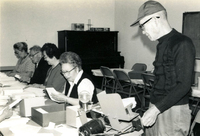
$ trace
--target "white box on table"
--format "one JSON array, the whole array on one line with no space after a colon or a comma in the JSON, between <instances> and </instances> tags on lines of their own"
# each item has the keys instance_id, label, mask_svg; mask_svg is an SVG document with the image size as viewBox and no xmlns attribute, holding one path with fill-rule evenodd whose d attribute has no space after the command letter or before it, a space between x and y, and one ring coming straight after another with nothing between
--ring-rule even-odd
<instances>
[{"instance_id":1,"label":"white box on table","mask_svg":"<svg viewBox=\"0 0 200 136\"><path fill-rule=\"evenodd\" d=\"M78 128L83 124L87 122L88 120L86 116L86 113L84 112L80 112L80 107L79 105L77 106L67 106L66 109L66 124L70 126Z\"/></svg>"},{"instance_id":2,"label":"white box on table","mask_svg":"<svg viewBox=\"0 0 200 136\"><path fill-rule=\"evenodd\" d=\"M45 102L47 99L43 97L32 97L34 98L29 98L23 99L20 103L20 107L19 105L20 109L20 115L23 116L28 117L26 116L31 116L31 108L34 107L41 106L45 105Z\"/></svg>"}]
</instances>

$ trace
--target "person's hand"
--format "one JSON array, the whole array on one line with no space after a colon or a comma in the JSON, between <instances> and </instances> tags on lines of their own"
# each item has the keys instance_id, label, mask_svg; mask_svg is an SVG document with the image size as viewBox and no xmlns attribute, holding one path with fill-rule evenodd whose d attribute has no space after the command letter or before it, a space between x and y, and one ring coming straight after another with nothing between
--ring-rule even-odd
<instances>
[{"instance_id":1,"label":"person's hand","mask_svg":"<svg viewBox=\"0 0 200 136\"><path fill-rule=\"evenodd\" d=\"M5 119L10 118L13 114L13 113L12 109L10 109L7 107L6 107L3 112L2 115L3 115Z\"/></svg>"},{"instance_id":2,"label":"person's hand","mask_svg":"<svg viewBox=\"0 0 200 136\"><path fill-rule=\"evenodd\" d=\"M67 101L67 96L65 96L65 95L61 93L57 94L53 94L52 92L51 96L52 98L58 101L68 102Z\"/></svg>"},{"instance_id":3,"label":"person's hand","mask_svg":"<svg viewBox=\"0 0 200 136\"><path fill-rule=\"evenodd\" d=\"M143 125L149 127L147 126L152 126L155 122L157 118L157 116L158 116L160 112L154 104L153 106L152 106L146 111L141 119L141 121Z\"/></svg>"}]
</instances>

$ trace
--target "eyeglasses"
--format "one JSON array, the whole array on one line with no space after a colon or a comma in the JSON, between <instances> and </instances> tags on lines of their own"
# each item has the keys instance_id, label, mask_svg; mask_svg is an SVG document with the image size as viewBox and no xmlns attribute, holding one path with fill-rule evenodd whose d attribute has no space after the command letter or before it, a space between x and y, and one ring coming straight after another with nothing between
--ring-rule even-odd
<instances>
[{"instance_id":1,"label":"eyeglasses","mask_svg":"<svg viewBox=\"0 0 200 136\"><path fill-rule=\"evenodd\" d=\"M36 54L40 53L38 52L32 55L29 55L30 58L33 58Z\"/></svg>"},{"instance_id":2,"label":"eyeglasses","mask_svg":"<svg viewBox=\"0 0 200 136\"><path fill-rule=\"evenodd\" d=\"M138 26L142 29L143 29L145 24L149 22L152 18L149 19L143 23Z\"/></svg>"},{"instance_id":3,"label":"eyeglasses","mask_svg":"<svg viewBox=\"0 0 200 136\"><path fill-rule=\"evenodd\" d=\"M152 18L156 18L159 19L161 17L157 16L156 17L152 17L143 23L138 26L142 29L144 29L144 25L149 22Z\"/></svg>"},{"instance_id":4,"label":"eyeglasses","mask_svg":"<svg viewBox=\"0 0 200 136\"><path fill-rule=\"evenodd\" d=\"M61 74L65 75L63 74L69 73L74 70L77 66L76 66L69 71L64 71L66 72L62 71L61 70Z\"/></svg>"}]
</instances>

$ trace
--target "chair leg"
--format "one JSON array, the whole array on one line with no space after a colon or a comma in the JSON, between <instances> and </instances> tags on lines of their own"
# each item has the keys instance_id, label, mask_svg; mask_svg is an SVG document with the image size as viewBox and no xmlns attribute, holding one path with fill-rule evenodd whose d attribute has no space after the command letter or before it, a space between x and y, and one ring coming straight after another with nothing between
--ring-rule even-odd
<instances>
[{"instance_id":1,"label":"chair leg","mask_svg":"<svg viewBox=\"0 0 200 136\"><path fill-rule=\"evenodd\" d=\"M115 93L115 85L116 87L115 82L113 79L113 84L112 93Z\"/></svg>"},{"instance_id":2,"label":"chair leg","mask_svg":"<svg viewBox=\"0 0 200 136\"><path fill-rule=\"evenodd\" d=\"M105 89L104 88L105 78L103 78L102 81L101 90Z\"/></svg>"},{"instance_id":3,"label":"chair leg","mask_svg":"<svg viewBox=\"0 0 200 136\"><path fill-rule=\"evenodd\" d=\"M197 102L197 103L194 109L192 114L195 115L196 112L200 101L200 98Z\"/></svg>"},{"instance_id":4,"label":"chair leg","mask_svg":"<svg viewBox=\"0 0 200 136\"><path fill-rule=\"evenodd\" d=\"M145 110L145 96L144 98L145 94L145 88L143 88L143 92L144 90L142 97L142 101L141 108Z\"/></svg>"},{"instance_id":5,"label":"chair leg","mask_svg":"<svg viewBox=\"0 0 200 136\"><path fill-rule=\"evenodd\" d=\"M130 97L131 96L132 88L131 86L130 88L128 97L129 96Z\"/></svg>"},{"instance_id":6,"label":"chair leg","mask_svg":"<svg viewBox=\"0 0 200 136\"><path fill-rule=\"evenodd\" d=\"M139 96L137 91L133 85L132 87L136 94L140 102L141 104L142 102Z\"/></svg>"}]
</instances>

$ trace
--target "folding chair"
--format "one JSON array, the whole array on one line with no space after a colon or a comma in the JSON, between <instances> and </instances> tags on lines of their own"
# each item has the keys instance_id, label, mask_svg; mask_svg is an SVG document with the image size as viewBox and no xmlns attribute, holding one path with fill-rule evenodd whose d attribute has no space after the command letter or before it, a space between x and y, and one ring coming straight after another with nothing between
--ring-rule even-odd
<instances>
[{"instance_id":1,"label":"folding chair","mask_svg":"<svg viewBox=\"0 0 200 136\"><path fill-rule=\"evenodd\" d=\"M136 84L133 83L128 75L128 74L123 71L119 70L114 70L113 73L115 74L116 78L116 88L115 92L121 94L127 95L129 97L134 95L134 96L136 95L137 96L139 101L141 102L141 100L139 96L140 95L138 94L143 92L143 90L137 91L135 88Z\"/></svg>"},{"instance_id":2,"label":"folding chair","mask_svg":"<svg viewBox=\"0 0 200 136\"><path fill-rule=\"evenodd\" d=\"M193 130L196 123L200 123L200 110L199 110L196 115L193 122L192 122L188 136L193 136Z\"/></svg>"},{"instance_id":3,"label":"folding chair","mask_svg":"<svg viewBox=\"0 0 200 136\"><path fill-rule=\"evenodd\" d=\"M190 109L192 110L192 114L191 112L192 116L195 116L200 108L200 98L198 97L190 96L189 99L190 103L189 101Z\"/></svg>"},{"instance_id":4,"label":"folding chair","mask_svg":"<svg viewBox=\"0 0 200 136\"><path fill-rule=\"evenodd\" d=\"M146 71L147 67L147 65L143 63L135 63L132 67L131 69L134 71Z\"/></svg>"},{"instance_id":5,"label":"folding chair","mask_svg":"<svg viewBox=\"0 0 200 136\"><path fill-rule=\"evenodd\" d=\"M142 107L140 107L144 110L146 110L148 106L146 106L146 99L150 99L150 93L153 87L154 78L155 76L151 73L142 73L142 77L144 85L143 87L144 91L143 92L142 103Z\"/></svg>"},{"instance_id":6,"label":"folding chair","mask_svg":"<svg viewBox=\"0 0 200 136\"><path fill-rule=\"evenodd\" d=\"M146 64L142 63L135 63L132 67L131 69L132 71L128 73L129 77L132 79L142 79L141 74L145 72L146 72L147 66Z\"/></svg>"},{"instance_id":7,"label":"folding chair","mask_svg":"<svg viewBox=\"0 0 200 136\"><path fill-rule=\"evenodd\" d=\"M115 80L115 76L111 70L110 69L110 68L103 66L101 66L100 69L103 76L102 84L101 89L102 90L106 90L107 93L108 89L110 89L113 94L115 91L116 84Z\"/></svg>"}]
</instances>

